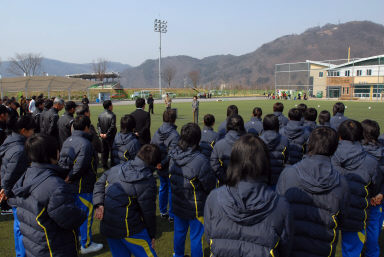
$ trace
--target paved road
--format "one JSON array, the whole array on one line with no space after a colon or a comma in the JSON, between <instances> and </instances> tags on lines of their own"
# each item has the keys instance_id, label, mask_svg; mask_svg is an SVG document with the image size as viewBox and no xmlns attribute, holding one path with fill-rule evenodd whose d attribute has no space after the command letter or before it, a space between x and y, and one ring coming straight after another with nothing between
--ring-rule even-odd
<instances>
[{"instance_id":1,"label":"paved road","mask_svg":"<svg viewBox=\"0 0 384 257\"><path fill-rule=\"evenodd\" d=\"M263 100L266 98L263 96L254 96L252 97L229 97L217 98L203 99L199 99L200 102L205 102L224 101L235 101L254 100ZM131 100L119 100L117 101L113 101L114 106L115 105L131 105L135 104L135 101ZM171 100L174 103L188 102L192 102L192 98L176 98ZM155 103L164 103L164 100L155 100ZM101 105L98 103L93 103L89 105L92 106Z\"/></svg>"}]
</instances>

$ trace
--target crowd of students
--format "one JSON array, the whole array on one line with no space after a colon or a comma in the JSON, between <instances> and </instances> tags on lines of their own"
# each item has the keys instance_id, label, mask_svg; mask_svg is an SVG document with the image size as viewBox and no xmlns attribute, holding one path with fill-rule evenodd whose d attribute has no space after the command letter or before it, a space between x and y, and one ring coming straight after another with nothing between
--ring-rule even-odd
<instances>
[{"instance_id":1,"label":"crowd of students","mask_svg":"<svg viewBox=\"0 0 384 257\"><path fill-rule=\"evenodd\" d=\"M158 189L160 216L174 225L174 257L184 257L186 237L189 229L192 257L203 257L203 234L209 243L212 256L335 256L340 231L343 257L360 256L365 245L365 257L380 256L379 236L383 222L382 205L384 190L384 142L380 140L380 127L376 121L366 120L360 123L345 116L343 103L334 104L332 117L328 111L319 112L302 104L288 111L288 119L283 115L284 105L280 103L273 104L273 114L264 115L261 108L253 108L251 120L245 124L235 105L228 106L226 120L214 131L215 117L211 114L205 114L203 130L195 122L183 125L179 135L176 125L176 111L168 107L163 114L163 122L151 139L147 128L137 127L141 121L130 113L120 119L120 133L116 128L116 118L111 100L103 103L105 111L99 115L97 129L91 124L89 106L85 104L77 106L74 102L39 98L35 100L36 111L10 121L9 106L0 105L0 136L3 140L0 150L1 166L1 193L2 211L10 204L14 217L15 248L17 256L77 256L79 251L84 254L100 250L104 245L93 242L91 229L94 217L100 220L100 232L107 240L112 256L156 256L156 198ZM105 170L97 181L97 169L99 152ZM145 100L140 98L136 102L137 109L144 114ZM58 112L65 107L65 114L59 117ZM161 186L157 189L155 170Z\"/></svg>"}]
</instances>

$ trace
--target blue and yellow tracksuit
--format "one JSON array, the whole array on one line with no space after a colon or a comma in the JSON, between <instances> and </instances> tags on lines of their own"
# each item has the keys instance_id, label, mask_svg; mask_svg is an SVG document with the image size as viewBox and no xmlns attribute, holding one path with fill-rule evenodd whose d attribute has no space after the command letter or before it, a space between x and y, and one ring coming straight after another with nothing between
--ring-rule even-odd
<instances>
[{"instance_id":1,"label":"blue and yellow tracksuit","mask_svg":"<svg viewBox=\"0 0 384 257\"><path fill-rule=\"evenodd\" d=\"M204 231L204 223L203 219L205 202L209 193L215 186L216 178L211 169L209 161L206 156L196 149L188 148L184 150L177 146L170 154L170 167L169 165L173 208L175 216L174 221L174 257L183 257L185 249L185 241L188 230L190 227L191 253L191 257L203 257L203 252L202 238Z\"/></svg>"}]
</instances>

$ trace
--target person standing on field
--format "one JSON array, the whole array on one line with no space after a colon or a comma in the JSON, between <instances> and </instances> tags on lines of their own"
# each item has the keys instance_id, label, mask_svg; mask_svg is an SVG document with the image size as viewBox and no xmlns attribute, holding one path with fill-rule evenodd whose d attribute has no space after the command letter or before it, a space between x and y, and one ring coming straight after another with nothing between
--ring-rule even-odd
<instances>
[{"instance_id":1,"label":"person standing on field","mask_svg":"<svg viewBox=\"0 0 384 257\"><path fill-rule=\"evenodd\" d=\"M194 123L198 124L199 107L199 101L197 100L197 96L194 96L193 98L192 107L193 113L193 117Z\"/></svg>"},{"instance_id":2,"label":"person standing on field","mask_svg":"<svg viewBox=\"0 0 384 257\"><path fill-rule=\"evenodd\" d=\"M147 104L149 105L149 109L148 112L154 114L154 100L152 94L149 94L149 96L147 100Z\"/></svg>"},{"instance_id":3,"label":"person standing on field","mask_svg":"<svg viewBox=\"0 0 384 257\"><path fill-rule=\"evenodd\" d=\"M171 109L172 100L168 93L166 93L165 101L166 109Z\"/></svg>"}]
</instances>

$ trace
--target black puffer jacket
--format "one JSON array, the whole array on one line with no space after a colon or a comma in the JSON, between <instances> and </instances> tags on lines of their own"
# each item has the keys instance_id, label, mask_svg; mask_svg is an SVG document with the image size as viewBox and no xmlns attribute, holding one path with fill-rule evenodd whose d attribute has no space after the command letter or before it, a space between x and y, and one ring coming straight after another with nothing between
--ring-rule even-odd
<instances>
[{"instance_id":1,"label":"black puffer jacket","mask_svg":"<svg viewBox=\"0 0 384 257\"><path fill-rule=\"evenodd\" d=\"M97 127L99 134L106 134L107 136L107 140L113 141L117 131L116 126L116 116L112 111L106 110L98 116L98 122Z\"/></svg>"},{"instance_id":2,"label":"black puffer jacket","mask_svg":"<svg viewBox=\"0 0 384 257\"><path fill-rule=\"evenodd\" d=\"M1 188L5 190L5 194L8 198L12 196L12 192L11 191L15 183L17 182L27 169L29 165L29 162L24 146L26 139L25 137L19 134L13 132L11 135L6 138L4 142L0 147L1 169Z\"/></svg>"},{"instance_id":3,"label":"black puffer jacket","mask_svg":"<svg viewBox=\"0 0 384 257\"><path fill-rule=\"evenodd\" d=\"M204 222L205 235L210 241L211 256L230 257L236 256L247 257L265 257L276 256L285 257L290 256L290 251L293 234L292 228L293 224L290 212L290 207L287 201L283 197L279 197L276 193L265 184L261 182L252 181L241 181L234 187L223 186L212 191L207 200L204 212Z\"/></svg>"},{"instance_id":4,"label":"black puffer jacket","mask_svg":"<svg viewBox=\"0 0 384 257\"><path fill-rule=\"evenodd\" d=\"M224 121L220 124L218 128L219 140L224 138L227 132L226 125L227 127L227 120Z\"/></svg>"},{"instance_id":5,"label":"black puffer jacket","mask_svg":"<svg viewBox=\"0 0 384 257\"><path fill-rule=\"evenodd\" d=\"M47 110L44 114L43 123L43 130L41 131L42 133L55 137L59 142L59 137L58 122L59 118L58 111L56 108L52 107L48 112Z\"/></svg>"},{"instance_id":6,"label":"black puffer jacket","mask_svg":"<svg viewBox=\"0 0 384 257\"><path fill-rule=\"evenodd\" d=\"M239 139L242 134L236 131L230 130L223 139L219 140L214 147L210 160L211 167L218 181L218 185L222 185L226 183L226 173L229 163L230 157L234 143Z\"/></svg>"},{"instance_id":7,"label":"black puffer jacket","mask_svg":"<svg viewBox=\"0 0 384 257\"><path fill-rule=\"evenodd\" d=\"M332 166L330 157L318 155L312 156L304 156L303 160L292 166L286 168L282 173L279 179L277 187L277 192L286 198L290 204L294 215L294 241L291 256L298 257L335 256L338 236L339 232L348 204L349 192L347 182L343 176Z\"/></svg>"},{"instance_id":8,"label":"black puffer jacket","mask_svg":"<svg viewBox=\"0 0 384 257\"><path fill-rule=\"evenodd\" d=\"M46 113L50 110L46 108L44 108L40 115L39 120L40 133L45 133L45 131L44 124L45 126L44 120Z\"/></svg>"},{"instance_id":9,"label":"black puffer jacket","mask_svg":"<svg viewBox=\"0 0 384 257\"><path fill-rule=\"evenodd\" d=\"M282 172L288 159L289 153L288 148L289 150L289 143L287 138L281 135L275 131L269 130L263 132L263 133L260 137L266 145L269 151L270 162L271 176L270 185L276 185L281 172Z\"/></svg>"},{"instance_id":10,"label":"black puffer jacket","mask_svg":"<svg viewBox=\"0 0 384 257\"><path fill-rule=\"evenodd\" d=\"M60 147L61 147L66 139L71 136L71 129L74 117L72 116L74 115L67 112L66 112L59 118L58 123L59 137L59 141Z\"/></svg>"},{"instance_id":11,"label":"black puffer jacket","mask_svg":"<svg viewBox=\"0 0 384 257\"><path fill-rule=\"evenodd\" d=\"M74 197L69 186L57 174L63 173L57 165L32 163L32 165L15 185L13 191L16 197L10 200L11 205L17 207L17 216L20 222L20 230L23 236L23 242L26 252L26 256L43 257L73 257L77 256L77 238L76 231L86 218L86 213L75 206Z\"/></svg>"},{"instance_id":12,"label":"black puffer jacket","mask_svg":"<svg viewBox=\"0 0 384 257\"><path fill-rule=\"evenodd\" d=\"M211 169L208 158L199 151L189 148L184 151L179 147L177 147L170 152L170 176L172 197L173 211L178 217L185 219L192 219L204 216L204 207L206 199L211 190L215 187L216 179Z\"/></svg>"},{"instance_id":13,"label":"black puffer jacket","mask_svg":"<svg viewBox=\"0 0 384 257\"><path fill-rule=\"evenodd\" d=\"M147 228L150 238L155 238L156 230L156 181L153 175L153 168L148 167L138 156L135 159L116 166L105 172L98 180L95 185L93 196L93 202L95 206L104 205L104 216L100 226L101 233L106 237L115 238L124 238L138 233Z\"/></svg>"},{"instance_id":14,"label":"black puffer jacket","mask_svg":"<svg viewBox=\"0 0 384 257\"><path fill-rule=\"evenodd\" d=\"M35 134L40 133L41 129L40 131L40 126L41 122L40 121L42 113L42 109L41 111L40 109L36 107L36 109L32 114L32 116L35 122L35 127L36 125L34 132Z\"/></svg>"},{"instance_id":15,"label":"black puffer jacket","mask_svg":"<svg viewBox=\"0 0 384 257\"><path fill-rule=\"evenodd\" d=\"M177 127L175 125L168 123L163 123L155 133L151 141L151 144L155 144L156 145L160 148L161 152L162 162L161 160L162 170L158 171L158 175L164 177L168 177L169 156L168 154L171 150L175 148L177 144L179 139L179 135L177 131L176 130Z\"/></svg>"},{"instance_id":16,"label":"black puffer jacket","mask_svg":"<svg viewBox=\"0 0 384 257\"><path fill-rule=\"evenodd\" d=\"M314 121L312 121L304 120L304 122L303 126L310 132L312 132L317 126L316 122Z\"/></svg>"},{"instance_id":17,"label":"black puffer jacket","mask_svg":"<svg viewBox=\"0 0 384 257\"><path fill-rule=\"evenodd\" d=\"M374 157L378 162L380 170L381 184L380 189L380 193L384 195L384 146L380 145L382 144L377 144L369 143L363 145L364 150Z\"/></svg>"},{"instance_id":18,"label":"black puffer jacket","mask_svg":"<svg viewBox=\"0 0 384 257\"><path fill-rule=\"evenodd\" d=\"M219 134L212 129L214 128L207 127L205 126L202 131L202 133L200 143L199 145L202 153L208 158L210 158L213 148L215 144L219 139Z\"/></svg>"},{"instance_id":19,"label":"black puffer jacket","mask_svg":"<svg viewBox=\"0 0 384 257\"><path fill-rule=\"evenodd\" d=\"M289 153L288 162L290 164L294 164L300 161L305 153L306 151L306 144L308 140L310 134L308 130L303 127L301 121L297 121L289 120L289 121L285 127L284 127L280 130L280 134L288 138L289 143L289 147L288 149Z\"/></svg>"},{"instance_id":20,"label":"black puffer jacket","mask_svg":"<svg viewBox=\"0 0 384 257\"><path fill-rule=\"evenodd\" d=\"M331 116L330 123L331 127L337 131L338 131L338 129L342 122L349 119L347 117L340 113L336 113L332 118Z\"/></svg>"},{"instance_id":21,"label":"black puffer jacket","mask_svg":"<svg viewBox=\"0 0 384 257\"><path fill-rule=\"evenodd\" d=\"M7 134L10 135L14 131L16 123L19 117L19 113L15 110L11 108L8 108L8 113L7 130Z\"/></svg>"},{"instance_id":22,"label":"black puffer jacket","mask_svg":"<svg viewBox=\"0 0 384 257\"><path fill-rule=\"evenodd\" d=\"M278 117L279 123L279 125L280 129L287 125L288 121L289 121L287 117L286 117L280 112L274 112L273 114Z\"/></svg>"},{"instance_id":23,"label":"black puffer jacket","mask_svg":"<svg viewBox=\"0 0 384 257\"><path fill-rule=\"evenodd\" d=\"M68 176L70 181L74 187L74 190L78 193L92 193L94 184L96 181L96 167L94 163L94 151L91 142L92 138L90 134L82 131L74 130L72 134L63 144L62 149L60 153L59 165L67 171L64 177Z\"/></svg>"},{"instance_id":24,"label":"black puffer jacket","mask_svg":"<svg viewBox=\"0 0 384 257\"><path fill-rule=\"evenodd\" d=\"M263 131L263 125L262 120L261 118L253 117L252 117L250 121L245 124L245 129L247 133L251 133L257 136L261 135Z\"/></svg>"},{"instance_id":25,"label":"black puffer jacket","mask_svg":"<svg viewBox=\"0 0 384 257\"><path fill-rule=\"evenodd\" d=\"M112 148L112 161L113 165L112 166L116 165L121 164L129 160L133 160L140 149L141 145L138 139L135 134L131 133L124 134L122 133L118 133L115 137Z\"/></svg>"},{"instance_id":26,"label":"black puffer jacket","mask_svg":"<svg viewBox=\"0 0 384 257\"><path fill-rule=\"evenodd\" d=\"M383 134L379 137L379 141L384 147L384 134Z\"/></svg>"},{"instance_id":27,"label":"black puffer jacket","mask_svg":"<svg viewBox=\"0 0 384 257\"><path fill-rule=\"evenodd\" d=\"M347 180L350 191L350 198L347 217L343 224L342 230L347 231L356 232L365 229L367 216L367 209L369 206L369 201L370 197L374 196L378 193L381 182L378 161L364 150L362 146L359 142L354 142L343 140L341 140L335 153L332 158L332 162L335 167Z\"/></svg>"}]
</instances>

